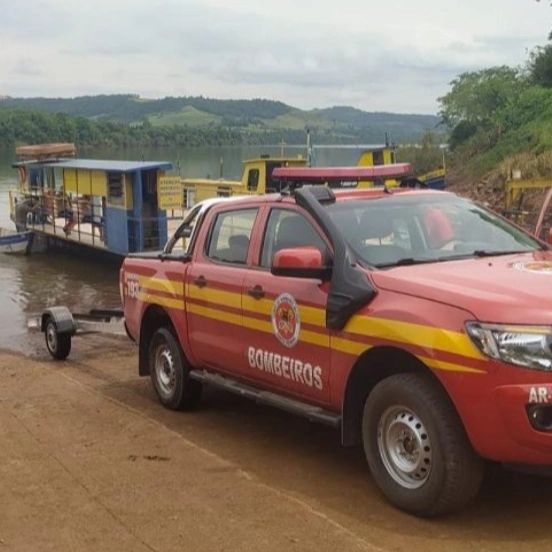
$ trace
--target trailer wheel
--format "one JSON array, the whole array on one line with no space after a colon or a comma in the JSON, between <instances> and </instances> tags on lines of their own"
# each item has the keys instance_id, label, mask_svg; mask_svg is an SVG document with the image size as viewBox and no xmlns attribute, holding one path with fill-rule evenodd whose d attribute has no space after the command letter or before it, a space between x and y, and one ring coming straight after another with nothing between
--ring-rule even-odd
<instances>
[{"instance_id":1,"label":"trailer wheel","mask_svg":"<svg viewBox=\"0 0 552 552\"><path fill-rule=\"evenodd\" d=\"M71 333L59 333L54 320L50 317L47 321L44 328L45 339L47 348L52 357L56 360L65 360L68 356L71 350Z\"/></svg>"},{"instance_id":2,"label":"trailer wheel","mask_svg":"<svg viewBox=\"0 0 552 552\"><path fill-rule=\"evenodd\" d=\"M391 502L401 509L418 516L433 517L460 509L478 494L483 474L483 461L473 450L454 407L438 384L427 375L406 373L391 376L377 384L366 400L362 426L364 447L368 463L376 483Z\"/></svg>"},{"instance_id":3,"label":"trailer wheel","mask_svg":"<svg viewBox=\"0 0 552 552\"><path fill-rule=\"evenodd\" d=\"M161 403L166 407L173 410L190 410L197 407L201 398L202 384L188 377L189 367L177 339L169 328L161 327L154 333L149 343L148 354L149 367L153 386Z\"/></svg>"}]
</instances>

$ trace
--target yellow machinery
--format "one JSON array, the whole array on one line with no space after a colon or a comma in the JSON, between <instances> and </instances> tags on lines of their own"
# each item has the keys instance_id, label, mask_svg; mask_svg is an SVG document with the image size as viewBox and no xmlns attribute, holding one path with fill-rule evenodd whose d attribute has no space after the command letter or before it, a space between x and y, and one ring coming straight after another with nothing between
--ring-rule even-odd
<instances>
[{"instance_id":1,"label":"yellow machinery","mask_svg":"<svg viewBox=\"0 0 552 552\"><path fill-rule=\"evenodd\" d=\"M396 163L396 146L392 144L384 144L386 145L377 146L364 150L361 155L357 163L358 166L372 166L391 165ZM378 180L363 181L359 181L358 186L360 188L366 188L385 184L386 186L390 187L399 185L399 181L395 179L376 179Z\"/></svg>"},{"instance_id":2,"label":"yellow machinery","mask_svg":"<svg viewBox=\"0 0 552 552\"><path fill-rule=\"evenodd\" d=\"M524 202L526 198L526 192L530 190L543 191L552 188L552 178L538 178L528 179L514 178L507 181L505 185L505 190L504 215L510 218L520 225L525 225L532 212L528 210L524 209Z\"/></svg>"},{"instance_id":3,"label":"yellow machinery","mask_svg":"<svg viewBox=\"0 0 552 552\"><path fill-rule=\"evenodd\" d=\"M505 208L507 211L519 208L523 200L524 192L528 190L544 190L552 187L552 178L535 178L533 179L519 179L507 180L505 188L506 197L505 200Z\"/></svg>"},{"instance_id":4,"label":"yellow machinery","mask_svg":"<svg viewBox=\"0 0 552 552\"><path fill-rule=\"evenodd\" d=\"M244 161L242 179L238 181L220 179L182 178L183 192L183 208L189 208L199 201L214 197L227 197L235 195L247 195L280 192L280 181L272 178L272 173L275 168L306 166L306 161L302 156L294 157L277 157L262 156L258 158Z\"/></svg>"},{"instance_id":5,"label":"yellow machinery","mask_svg":"<svg viewBox=\"0 0 552 552\"><path fill-rule=\"evenodd\" d=\"M396 152L397 146L390 144L373 147L362 152L357 164L359 166L376 166L396 164ZM446 186L446 172L444 165L432 171L415 177L415 180L428 187L434 189L443 190ZM376 185L385 185L388 187L398 186L401 182L396 179L381 179L367 181L362 181L358 183L358 188L372 187Z\"/></svg>"}]
</instances>

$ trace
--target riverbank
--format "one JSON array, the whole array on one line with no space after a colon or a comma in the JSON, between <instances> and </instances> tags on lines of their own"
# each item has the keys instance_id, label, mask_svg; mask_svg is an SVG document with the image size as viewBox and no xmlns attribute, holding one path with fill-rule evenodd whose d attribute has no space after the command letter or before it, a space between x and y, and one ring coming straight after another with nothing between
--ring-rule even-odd
<instances>
[{"instance_id":1,"label":"riverbank","mask_svg":"<svg viewBox=\"0 0 552 552\"><path fill-rule=\"evenodd\" d=\"M393 509L376 490L359 449L342 449L335 431L209 388L199 412L179 413L166 410L158 404L147 378L137 377L135 347L126 338L98 337L76 341L69 361L60 363L50 360L43 348L30 357L1 350L0 359L0 550L64 550L116 551L217 550L386 551L419 550L424 552L478 550L509 552L552 548L548 517L552 501L552 481L495 470L473 507L457 516L435 521L418 520Z\"/></svg>"}]
</instances>

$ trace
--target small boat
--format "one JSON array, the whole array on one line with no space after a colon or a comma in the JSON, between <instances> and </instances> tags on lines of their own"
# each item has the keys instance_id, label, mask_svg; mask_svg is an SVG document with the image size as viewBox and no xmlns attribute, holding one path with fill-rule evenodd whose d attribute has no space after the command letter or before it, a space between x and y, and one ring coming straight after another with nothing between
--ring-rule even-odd
<instances>
[{"instance_id":1,"label":"small boat","mask_svg":"<svg viewBox=\"0 0 552 552\"><path fill-rule=\"evenodd\" d=\"M446 173L444 168L440 166L440 168L425 174L418 176L418 181L419 180L428 187L432 189L443 190L446 188Z\"/></svg>"},{"instance_id":2,"label":"small boat","mask_svg":"<svg viewBox=\"0 0 552 552\"><path fill-rule=\"evenodd\" d=\"M10 230L0 227L0 253L26 253L32 232L28 231L18 232L14 230Z\"/></svg>"}]
</instances>

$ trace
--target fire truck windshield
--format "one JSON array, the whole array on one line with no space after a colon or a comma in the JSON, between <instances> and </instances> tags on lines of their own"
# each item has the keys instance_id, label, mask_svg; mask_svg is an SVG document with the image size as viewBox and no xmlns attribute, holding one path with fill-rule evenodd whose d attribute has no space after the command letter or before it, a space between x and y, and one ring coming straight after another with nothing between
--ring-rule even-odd
<instances>
[{"instance_id":1,"label":"fire truck windshield","mask_svg":"<svg viewBox=\"0 0 552 552\"><path fill-rule=\"evenodd\" d=\"M445 261L467 257L500 255L546 249L541 243L502 218L470 201L447 194L409 195L396 195L376 199L356 200L344 200L328 206L329 214L361 261L368 265L380 268L401 265Z\"/></svg>"}]
</instances>

